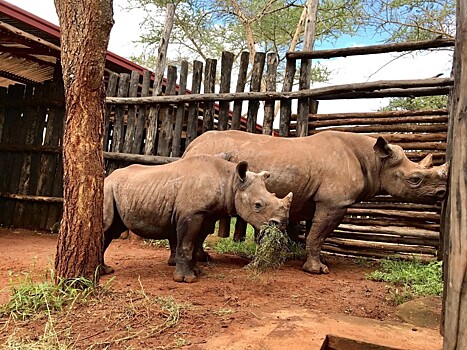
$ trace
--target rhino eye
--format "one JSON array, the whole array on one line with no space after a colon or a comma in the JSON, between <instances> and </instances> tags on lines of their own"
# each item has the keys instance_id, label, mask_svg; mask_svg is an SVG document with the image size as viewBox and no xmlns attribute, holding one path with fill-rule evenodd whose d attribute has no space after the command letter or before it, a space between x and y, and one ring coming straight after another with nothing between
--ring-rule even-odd
<instances>
[{"instance_id":1,"label":"rhino eye","mask_svg":"<svg viewBox=\"0 0 467 350\"><path fill-rule=\"evenodd\" d=\"M261 201L256 201L254 204L254 210L257 212L261 210L264 206L263 202Z\"/></svg>"},{"instance_id":2,"label":"rhino eye","mask_svg":"<svg viewBox=\"0 0 467 350\"><path fill-rule=\"evenodd\" d=\"M409 177L408 176L407 180L409 184L413 186L417 186L420 185L423 179L423 177L419 175L413 175Z\"/></svg>"}]
</instances>

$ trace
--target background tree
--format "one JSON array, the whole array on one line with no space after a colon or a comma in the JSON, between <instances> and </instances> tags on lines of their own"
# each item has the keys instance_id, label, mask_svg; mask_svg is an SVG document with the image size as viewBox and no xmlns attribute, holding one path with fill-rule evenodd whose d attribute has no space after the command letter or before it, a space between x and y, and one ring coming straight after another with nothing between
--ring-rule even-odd
<instances>
[{"instance_id":1,"label":"background tree","mask_svg":"<svg viewBox=\"0 0 467 350\"><path fill-rule=\"evenodd\" d=\"M379 110L385 111L406 110L423 110L434 109L447 108L448 98L446 95L440 95L438 96L407 97L403 97L391 98L388 105Z\"/></svg>"},{"instance_id":2,"label":"background tree","mask_svg":"<svg viewBox=\"0 0 467 350\"><path fill-rule=\"evenodd\" d=\"M103 233L103 190L104 172L103 151L104 91L103 77L105 61L110 31L113 25L113 0L54 0L60 22L61 34L61 59L65 92L66 114L63 148L64 172L63 176L64 194L64 208L58 240L55 261L56 278L72 279L81 276L92 279L102 261Z\"/></svg>"}]
</instances>

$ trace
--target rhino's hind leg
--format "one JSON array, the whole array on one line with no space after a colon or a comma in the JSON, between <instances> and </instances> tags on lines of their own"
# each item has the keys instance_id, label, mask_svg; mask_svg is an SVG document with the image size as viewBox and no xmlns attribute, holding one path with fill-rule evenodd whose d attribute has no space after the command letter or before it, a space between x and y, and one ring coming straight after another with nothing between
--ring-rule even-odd
<instances>
[{"instance_id":1,"label":"rhino's hind leg","mask_svg":"<svg viewBox=\"0 0 467 350\"><path fill-rule=\"evenodd\" d=\"M176 260L176 268L173 275L174 282L185 282L190 283L195 282L197 278L193 267L196 263L193 255L196 241L203 225L203 219L202 215L195 215L191 217L182 219L177 226L177 237Z\"/></svg>"},{"instance_id":2,"label":"rhino's hind leg","mask_svg":"<svg viewBox=\"0 0 467 350\"><path fill-rule=\"evenodd\" d=\"M168 263L169 266L176 266L176 253L177 243L177 239L175 235L171 235L168 240L169 241L170 251L170 256L167 263Z\"/></svg>"},{"instance_id":3,"label":"rhino's hind leg","mask_svg":"<svg viewBox=\"0 0 467 350\"><path fill-rule=\"evenodd\" d=\"M309 273L316 274L324 273L325 274L329 273L329 270L327 266L321 262L320 257L321 249L325 239L336 229L342 220L346 212L346 208L338 209L331 209L321 206L317 206L310 231L306 238L306 243L307 259L303 266L303 270Z\"/></svg>"}]
</instances>

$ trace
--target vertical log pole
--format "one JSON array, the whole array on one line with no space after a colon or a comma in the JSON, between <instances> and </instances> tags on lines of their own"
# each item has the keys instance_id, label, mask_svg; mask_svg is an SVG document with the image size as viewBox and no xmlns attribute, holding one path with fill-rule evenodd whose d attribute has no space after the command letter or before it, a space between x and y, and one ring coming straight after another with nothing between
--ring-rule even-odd
<instances>
[{"instance_id":1,"label":"vertical log pole","mask_svg":"<svg viewBox=\"0 0 467 350\"><path fill-rule=\"evenodd\" d=\"M448 160L450 164L449 191L446 208L444 212L443 229L446 241L444 261L445 265L444 286L445 290L444 307L444 350L454 350L467 349L467 233L466 229L467 217L467 149L466 145L467 139L467 5L465 1L457 0L457 27L453 69L454 85L450 97L450 130L448 142Z\"/></svg>"},{"instance_id":2,"label":"vertical log pole","mask_svg":"<svg viewBox=\"0 0 467 350\"><path fill-rule=\"evenodd\" d=\"M224 51L222 53L221 68L221 72L220 93L230 93L231 77L234 58L234 53ZM218 130L228 130L229 109L230 103L227 101L221 101L219 104Z\"/></svg>"},{"instance_id":3,"label":"vertical log pole","mask_svg":"<svg viewBox=\"0 0 467 350\"><path fill-rule=\"evenodd\" d=\"M261 87L261 83L265 62L265 53L260 52L256 52L254 57L254 61L250 85L250 91L260 91ZM247 131L252 133L256 133L257 120L257 116L259 107L259 101L255 100L250 100L248 104L247 117Z\"/></svg>"},{"instance_id":4,"label":"vertical log pole","mask_svg":"<svg viewBox=\"0 0 467 350\"><path fill-rule=\"evenodd\" d=\"M55 0L61 31L61 52L66 108L65 129L63 142L64 186L64 208L57 245L55 260L56 279L72 279L80 276L99 282L99 267L103 261L103 197L104 167L103 154L104 104L105 94L103 80L105 61L110 32L113 25L113 18L112 0L96 0L84 2L73 0Z\"/></svg>"},{"instance_id":5,"label":"vertical log pole","mask_svg":"<svg viewBox=\"0 0 467 350\"><path fill-rule=\"evenodd\" d=\"M206 62L204 80L204 93L215 93L215 86L216 70L217 60L213 59L207 59ZM214 102L204 102L203 124L202 131L203 133L210 130L214 130Z\"/></svg>"},{"instance_id":6,"label":"vertical log pole","mask_svg":"<svg viewBox=\"0 0 467 350\"><path fill-rule=\"evenodd\" d=\"M199 107L199 102L194 102L190 103L188 111L187 132L186 147L188 147L189 143L194 140L197 136L198 123ZM199 61L194 61L193 66L192 88L191 90L192 94L199 94L200 92L202 76L203 67L203 63Z\"/></svg>"},{"instance_id":7,"label":"vertical log pole","mask_svg":"<svg viewBox=\"0 0 467 350\"><path fill-rule=\"evenodd\" d=\"M181 154L181 146L182 132L185 116L185 103L180 103L177 107L176 113L176 117L173 136L172 149L172 157L179 157ZM185 95L186 91L188 71L188 62L184 60L181 64L179 83L179 90L178 95Z\"/></svg>"},{"instance_id":8,"label":"vertical log pole","mask_svg":"<svg viewBox=\"0 0 467 350\"><path fill-rule=\"evenodd\" d=\"M280 114L279 137L288 137L290 130L291 108L291 100L281 100L280 103ZM292 91L293 83L296 70L296 59L287 59L284 80L282 90L282 92L288 92Z\"/></svg>"},{"instance_id":9,"label":"vertical log pole","mask_svg":"<svg viewBox=\"0 0 467 350\"><path fill-rule=\"evenodd\" d=\"M243 92L245 88L247 77L248 68L249 62L249 53L245 51L241 53L239 70L236 87L236 92ZM243 101L235 101L233 109L231 125L231 129L237 130L240 129L240 124Z\"/></svg>"},{"instance_id":10,"label":"vertical log pole","mask_svg":"<svg viewBox=\"0 0 467 350\"><path fill-rule=\"evenodd\" d=\"M161 124L157 153L157 155L164 156L170 156L172 137L173 137L174 117L174 108L170 105L164 105L161 109L161 117L162 115ZM177 70L176 66L169 66L168 68L166 89L165 94L168 95L175 95L176 90Z\"/></svg>"},{"instance_id":11,"label":"vertical log pole","mask_svg":"<svg viewBox=\"0 0 467 350\"><path fill-rule=\"evenodd\" d=\"M307 10L305 25L305 29L303 50L312 50L314 45L316 24L318 7L318 0L307 0L305 5ZM310 110L308 98L298 100L297 130L296 136L301 137L308 136L308 121ZM299 85L299 90L310 89L311 73L311 59L302 59L301 62Z\"/></svg>"},{"instance_id":12,"label":"vertical log pole","mask_svg":"<svg viewBox=\"0 0 467 350\"><path fill-rule=\"evenodd\" d=\"M135 132L134 141L132 145L132 149L131 153L138 154L142 153L143 143L143 137L144 131L146 124L146 116L148 109L143 106L139 106L137 113L135 125ZM149 95L149 93L151 78L152 73L148 70L143 71L143 77L141 91L141 97L145 97Z\"/></svg>"},{"instance_id":13,"label":"vertical log pole","mask_svg":"<svg viewBox=\"0 0 467 350\"><path fill-rule=\"evenodd\" d=\"M175 4L167 4L166 18L162 37L161 37L159 45L156 69L154 73L154 82L152 95L157 96L162 93L163 77L166 62L168 45L173 26L175 11ZM158 104L150 107L148 119L149 119L149 125L147 129L144 154L149 155L155 154L156 138L158 127L158 118L160 107Z\"/></svg>"},{"instance_id":14,"label":"vertical log pole","mask_svg":"<svg viewBox=\"0 0 467 350\"><path fill-rule=\"evenodd\" d=\"M133 106L128 106L127 123L126 131L125 136L123 148L123 153L131 153L134 142L136 126L137 105L131 105ZM130 79L129 90L128 97L137 97L138 93L139 83L140 77L140 73L136 71L132 71Z\"/></svg>"},{"instance_id":15,"label":"vertical log pole","mask_svg":"<svg viewBox=\"0 0 467 350\"><path fill-rule=\"evenodd\" d=\"M107 105L106 108L104 126L104 140L103 144L104 146L103 151L110 151L110 147L109 143L111 130L112 130L113 124L110 120L110 117L112 113L113 105ZM111 72L109 76L108 83L106 89L106 97L115 97L117 93L118 74Z\"/></svg>"},{"instance_id":16,"label":"vertical log pole","mask_svg":"<svg viewBox=\"0 0 467 350\"><path fill-rule=\"evenodd\" d=\"M267 63L266 86L266 91L270 92L272 91L276 92L276 78L278 61L276 53L269 53L267 56ZM272 135L273 131L274 116L275 112L274 109L275 101L265 101L264 114L263 127L262 134Z\"/></svg>"}]
</instances>

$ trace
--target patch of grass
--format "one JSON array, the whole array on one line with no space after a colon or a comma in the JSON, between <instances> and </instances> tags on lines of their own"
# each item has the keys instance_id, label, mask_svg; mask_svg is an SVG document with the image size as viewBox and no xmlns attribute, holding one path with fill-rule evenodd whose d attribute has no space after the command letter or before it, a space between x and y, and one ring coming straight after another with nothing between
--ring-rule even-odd
<instances>
[{"instance_id":1,"label":"patch of grass","mask_svg":"<svg viewBox=\"0 0 467 350\"><path fill-rule=\"evenodd\" d=\"M260 236L259 243L256 247L255 255L252 261L246 267L258 271L262 271L268 268L276 269L282 266L287 258L288 253L289 237L274 226L265 226L261 228L259 235Z\"/></svg>"},{"instance_id":2,"label":"patch of grass","mask_svg":"<svg viewBox=\"0 0 467 350\"><path fill-rule=\"evenodd\" d=\"M148 247L163 248L170 249L170 247L168 239L159 240L153 239L144 239L141 241L141 245Z\"/></svg>"},{"instance_id":3,"label":"patch of grass","mask_svg":"<svg viewBox=\"0 0 467 350\"><path fill-rule=\"evenodd\" d=\"M442 272L442 262L433 261L427 264L417 260L409 261L404 261L396 259L385 259L380 261L380 269L366 275L366 278L377 281L381 281L390 283L389 290L395 302L399 304L418 297L427 296L441 296L443 291Z\"/></svg>"},{"instance_id":4,"label":"patch of grass","mask_svg":"<svg viewBox=\"0 0 467 350\"><path fill-rule=\"evenodd\" d=\"M10 272L10 287L12 291L11 297L8 303L0 306L0 317L10 316L15 319L24 320L37 317L67 308L71 308L77 303L85 303L91 295L96 293L95 282L82 277L70 280L60 280L57 284L52 269L42 282L36 282L29 274L25 273L15 279Z\"/></svg>"}]
</instances>

